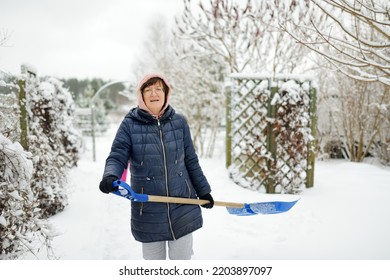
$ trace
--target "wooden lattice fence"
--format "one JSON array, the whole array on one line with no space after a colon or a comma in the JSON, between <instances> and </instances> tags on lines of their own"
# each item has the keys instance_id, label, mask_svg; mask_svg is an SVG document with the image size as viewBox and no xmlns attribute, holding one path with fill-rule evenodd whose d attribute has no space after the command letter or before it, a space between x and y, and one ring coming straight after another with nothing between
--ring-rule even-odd
<instances>
[{"instance_id":1,"label":"wooden lattice fence","mask_svg":"<svg viewBox=\"0 0 390 280\"><path fill-rule=\"evenodd\" d=\"M232 86L227 95L227 153L226 163L229 168L231 178L237 183L243 187L269 193L296 193L307 187L312 187L314 183L316 104L316 91L310 79L295 79L287 77L279 77L274 79L253 75L249 76L232 75Z\"/></svg>"}]
</instances>

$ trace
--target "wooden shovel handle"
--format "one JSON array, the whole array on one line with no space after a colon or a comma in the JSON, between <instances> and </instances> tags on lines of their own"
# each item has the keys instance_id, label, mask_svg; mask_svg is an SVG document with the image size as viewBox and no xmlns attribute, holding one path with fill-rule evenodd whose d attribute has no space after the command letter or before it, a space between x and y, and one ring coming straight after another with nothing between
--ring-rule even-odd
<instances>
[{"instance_id":1,"label":"wooden shovel handle","mask_svg":"<svg viewBox=\"0 0 390 280\"><path fill-rule=\"evenodd\" d=\"M209 201L207 200L194 199L177 197L160 196L148 195L148 202L156 202L171 203L186 204L190 204L201 205L209 203ZM244 203L225 202L221 201L214 201L214 205L217 206L222 206L236 208L243 208L245 207Z\"/></svg>"}]
</instances>

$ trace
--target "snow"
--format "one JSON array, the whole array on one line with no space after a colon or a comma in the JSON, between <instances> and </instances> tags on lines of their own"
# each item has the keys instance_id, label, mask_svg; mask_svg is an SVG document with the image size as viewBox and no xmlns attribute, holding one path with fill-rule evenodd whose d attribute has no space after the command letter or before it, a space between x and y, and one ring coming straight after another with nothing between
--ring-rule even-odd
<instances>
[{"instance_id":1,"label":"snow","mask_svg":"<svg viewBox=\"0 0 390 280\"><path fill-rule=\"evenodd\" d=\"M204 227L194 233L194 260L386 260L390 259L390 224L387 217L390 212L390 168L370 163L353 163L342 160L317 161L315 168L315 187L306 189L299 195L264 194L239 187L230 180L224 162L222 145L212 159L200 159L201 165L213 189L212 193L215 200L247 203L274 200L285 200L290 201L300 197L299 201L288 213L273 215L259 215L244 217L230 215L224 207L215 207L211 210L203 209ZM92 162L91 139L85 138L86 149L77 167L70 172L69 206L62 212L49 219L59 235L52 241L55 256L61 260L142 260L141 244L135 241L130 232L130 205L127 200L113 195L105 195L99 191L98 186L117 126L113 125L106 134L97 138L97 162ZM47 258L43 249L38 258L43 259ZM34 259L37 257L27 255L24 259Z\"/></svg>"},{"instance_id":2,"label":"snow","mask_svg":"<svg viewBox=\"0 0 390 280\"><path fill-rule=\"evenodd\" d=\"M223 135L220 135L220 144L212 159L200 158L201 165L213 189L212 193L215 200L247 203L277 200L291 201L300 198L297 204L287 213L272 215L236 216L228 213L224 207L215 207L209 210L202 208L205 226L194 233L194 253L192 262L174 262L179 268L202 267L211 272L211 266L246 266L273 265L276 279L283 279L292 275L308 280L314 275L328 279L338 269L338 276L348 277L366 275L378 279L387 279L390 256L390 224L387 217L390 212L390 168L381 166L375 162L353 163L342 160L317 161L315 167L315 187L305 190L299 195L266 194L239 187L230 179L224 161ZM92 159L92 141L90 137L84 138L85 148L77 167L72 169L69 176L69 205L61 212L49 219L53 251L48 252L42 247L37 255L27 254L17 262L11 261L1 261L0 266L5 275L28 277L39 275L41 279L50 279L61 270L60 280L75 276L102 279L110 278L126 265L130 267L143 267L141 244L135 241L130 232L130 201L114 195L101 193L98 188L103 171L105 160L109 152L118 124L114 124L105 135L98 136L96 141L97 149L96 163ZM163 263L150 261L147 266L172 268L172 262ZM62 261L48 263L43 261L53 257ZM364 264L356 270L362 259ZM24 270L17 269L23 263ZM0 218L1 225L7 223ZM318 275L319 269L325 273ZM107 264L99 262L110 260Z\"/></svg>"}]
</instances>

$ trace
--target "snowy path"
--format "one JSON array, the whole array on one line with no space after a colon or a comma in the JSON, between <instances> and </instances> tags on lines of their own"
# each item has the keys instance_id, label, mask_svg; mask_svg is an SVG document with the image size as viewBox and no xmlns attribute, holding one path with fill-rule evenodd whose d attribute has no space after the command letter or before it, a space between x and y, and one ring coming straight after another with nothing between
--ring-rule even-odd
<instances>
[{"instance_id":1,"label":"snowy path","mask_svg":"<svg viewBox=\"0 0 390 280\"><path fill-rule=\"evenodd\" d=\"M306 190L300 195L301 199L294 208L285 214L273 215L239 217L228 214L224 207L215 207L210 210L203 210L204 220L204 227L194 234L194 260L221 259L266 259L271 260L296 259L300 260L313 259L390 259L390 223L387 216L390 212L390 169L374 165L350 163L343 160L317 161L315 172L315 187ZM97 188L102 175L105 159L108 154L115 131L111 131L106 136L97 138L97 162L92 162L91 139L86 139L87 149L79 163L78 167L71 171L69 205L63 212L50 219L53 224L61 234L52 241L56 256L61 259L81 260L120 259L141 260L141 245L131 237L129 221L130 217L130 206L128 201L113 195L103 195ZM240 188L230 181L224 165L224 156L221 154L212 159L201 159L201 165L213 189L213 195L216 200L242 202L257 202L265 200L293 200L297 196L285 195L268 195ZM46 258L42 251L40 258Z\"/></svg>"}]
</instances>

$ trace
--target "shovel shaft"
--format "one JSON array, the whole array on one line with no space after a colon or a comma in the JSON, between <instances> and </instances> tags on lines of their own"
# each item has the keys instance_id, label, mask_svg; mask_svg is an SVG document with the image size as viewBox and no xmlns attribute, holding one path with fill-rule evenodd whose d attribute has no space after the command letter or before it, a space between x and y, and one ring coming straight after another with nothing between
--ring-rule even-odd
<instances>
[{"instance_id":1,"label":"shovel shaft","mask_svg":"<svg viewBox=\"0 0 390 280\"><path fill-rule=\"evenodd\" d=\"M221 201L214 201L214 205L219 206L229 207L234 208L244 208L245 206L245 204L243 203L227 202Z\"/></svg>"},{"instance_id":2,"label":"shovel shaft","mask_svg":"<svg viewBox=\"0 0 390 280\"><path fill-rule=\"evenodd\" d=\"M209 203L209 201L207 200L194 199L177 197L156 196L152 195L148 195L148 202L156 202L171 203L186 204L190 204L201 205ZM243 208L245 207L244 203L225 202L221 201L214 201L214 205L217 206L222 206L236 208Z\"/></svg>"},{"instance_id":3,"label":"shovel shaft","mask_svg":"<svg viewBox=\"0 0 390 280\"><path fill-rule=\"evenodd\" d=\"M234 215L243 216L249 216L259 214L271 214L282 213L287 211L294 206L299 199L294 201L289 202L285 201L273 201L267 202L249 203L251 204L243 203L236 203L230 202L214 201L214 206L225 206L229 213ZM132 201L139 202L159 202L166 203L189 204L201 205L209 203L209 200L203 200L186 198L176 197L162 196L158 196L143 194L139 194L134 192L129 185L122 181L118 180L113 182L113 186L119 189L111 193L126 198Z\"/></svg>"}]
</instances>

